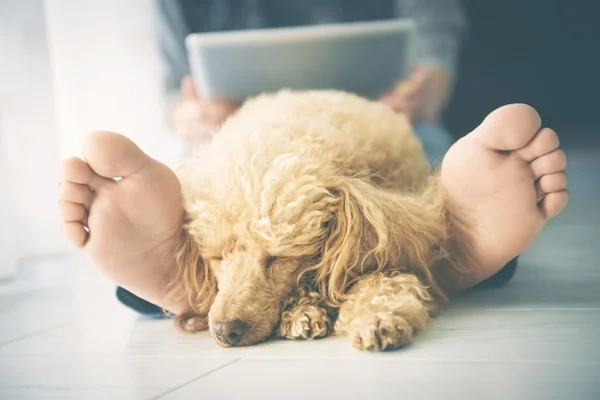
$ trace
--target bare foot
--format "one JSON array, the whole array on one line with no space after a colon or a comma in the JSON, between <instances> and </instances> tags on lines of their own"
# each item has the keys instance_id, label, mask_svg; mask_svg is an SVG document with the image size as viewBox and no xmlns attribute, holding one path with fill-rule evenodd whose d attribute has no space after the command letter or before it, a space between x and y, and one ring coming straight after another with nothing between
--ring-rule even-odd
<instances>
[{"instance_id":1,"label":"bare foot","mask_svg":"<svg viewBox=\"0 0 600 400\"><path fill-rule=\"evenodd\" d=\"M175 267L174 256L180 235L184 211L179 180L168 167L152 159L144 153L132 142L123 136L107 132L97 132L90 135L85 144L83 154L86 161L76 158L66 159L62 166L62 178L59 188L61 198L60 209L63 221L63 230L68 239L75 245L82 248L92 263L104 273L110 280L152 303L166 307L162 302L166 285Z\"/></svg>"},{"instance_id":2,"label":"bare foot","mask_svg":"<svg viewBox=\"0 0 600 400\"><path fill-rule=\"evenodd\" d=\"M492 276L511 260L525 250L541 230L547 221L561 212L568 202L569 194L566 190L566 155L559 148L558 136L553 130L541 127L541 119L537 112L529 106L521 104L503 106L491 113L478 128L457 142L448 152L442 164L441 175L442 182L454 206L452 212L462 220L457 226L465 224L458 236L465 254L469 254L466 264L475 273L464 286L471 286Z\"/></svg>"}]
</instances>

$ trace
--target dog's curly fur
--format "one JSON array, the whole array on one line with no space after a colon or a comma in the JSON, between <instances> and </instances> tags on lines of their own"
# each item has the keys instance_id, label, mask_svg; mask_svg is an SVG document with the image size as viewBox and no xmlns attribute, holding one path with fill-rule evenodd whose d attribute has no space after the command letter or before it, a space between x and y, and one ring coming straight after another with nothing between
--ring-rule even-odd
<instances>
[{"instance_id":1,"label":"dog's curly fur","mask_svg":"<svg viewBox=\"0 0 600 400\"><path fill-rule=\"evenodd\" d=\"M169 290L172 296L186 296L188 309L176 317L176 324L183 330L193 332L208 329L214 321L241 321L248 328L238 345L251 345L272 336L309 339L328 335L334 331L347 334L357 348L376 350L392 349L409 341L414 331L425 330L429 317L438 312L446 297L446 291L437 278L437 269L452 267L448 260L451 247L443 190L436 175L431 173L420 143L413 133L406 118L391 111L388 107L350 94L334 91L284 91L251 99L226 122L211 144L203 148L177 171L183 187L187 217L184 227L184 240L177 255L178 273Z\"/></svg>"}]
</instances>

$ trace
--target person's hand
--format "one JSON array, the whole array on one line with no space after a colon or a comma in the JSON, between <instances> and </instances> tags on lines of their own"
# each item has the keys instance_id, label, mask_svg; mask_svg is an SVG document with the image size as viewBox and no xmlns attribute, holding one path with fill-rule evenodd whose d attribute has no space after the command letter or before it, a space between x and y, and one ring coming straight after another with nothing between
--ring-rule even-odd
<instances>
[{"instance_id":1,"label":"person's hand","mask_svg":"<svg viewBox=\"0 0 600 400\"><path fill-rule=\"evenodd\" d=\"M404 113L413 123L424 122L435 122L439 119L440 113L447 96L449 85L449 78L447 73L441 68L430 66L421 66L415 68L406 79L398 84L389 92L382 96L379 100L396 111Z\"/></svg>"},{"instance_id":2,"label":"person's hand","mask_svg":"<svg viewBox=\"0 0 600 400\"><path fill-rule=\"evenodd\" d=\"M237 110L238 106L231 102L220 100L203 99L197 94L192 78L188 76L182 80L181 88L182 98L174 104L170 112L170 120L172 127L175 132L185 143L194 148L203 143L209 142L222 123L232 114Z\"/></svg>"}]
</instances>

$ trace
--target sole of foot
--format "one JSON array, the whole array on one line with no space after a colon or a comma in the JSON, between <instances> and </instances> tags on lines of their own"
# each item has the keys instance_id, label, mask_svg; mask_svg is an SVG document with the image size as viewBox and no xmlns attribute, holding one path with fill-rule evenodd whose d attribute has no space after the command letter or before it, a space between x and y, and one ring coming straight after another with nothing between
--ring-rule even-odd
<instances>
[{"instance_id":1,"label":"sole of foot","mask_svg":"<svg viewBox=\"0 0 600 400\"><path fill-rule=\"evenodd\" d=\"M60 201L59 205L63 223L63 232L72 244L82 249L95 267L116 284L155 304L160 304L166 285L175 267L174 255L180 239L184 211L180 183L171 169L148 156L126 137L112 132L94 132L87 138L83 150L84 159L70 158L63 162L61 169L63 179L59 185Z\"/></svg>"},{"instance_id":2,"label":"sole of foot","mask_svg":"<svg viewBox=\"0 0 600 400\"><path fill-rule=\"evenodd\" d=\"M478 283L492 276L511 260L523 252L550 219L558 215L565 207L569 199L569 193L566 189L566 155L559 147L558 133L549 128L542 128L541 118L535 109L525 104L511 104L495 110L472 132L455 143L444 158L441 169L441 178L452 205L451 214L456 215L457 236L464 255L468 253L468 260L462 260L475 274L471 279L471 284Z\"/></svg>"}]
</instances>

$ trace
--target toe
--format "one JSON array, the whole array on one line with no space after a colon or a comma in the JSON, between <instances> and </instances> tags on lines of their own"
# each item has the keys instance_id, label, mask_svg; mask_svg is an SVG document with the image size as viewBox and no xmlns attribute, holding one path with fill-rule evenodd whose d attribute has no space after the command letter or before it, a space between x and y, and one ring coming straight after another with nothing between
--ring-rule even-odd
<instances>
[{"instance_id":1,"label":"toe","mask_svg":"<svg viewBox=\"0 0 600 400\"><path fill-rule=\"evenodd\" d=\"M96 174L86 162L79 158L74 157L64 160L61 166L61 175L64 180L74 182L74 183L87 185L92 188L96 189L103 184L111 181Z\"/></svg>"},{"instance_id":2,"label":"toe","mask_svg":"<svg viewBox=\"0 0 600 400\"><path fill-rule=\"evenodd\" d=\"M536 183L536 189L538 197L554 192L558 192L566 188L567 180L566 172L559 172L542 176Z\"/></svg>"},{"instance_id":3,"label":"toe","mask_svg":"<svg viewBox=\"0 0 600 400\"><path fill-rule=\"evenodd\" d=\"M523 159L528 162L530 162L540 157L548 154L559 148L559 138L555 131L549 128L542 128L526 146L516 152Z\"/></svg>"},{"instance_id":4,"label":"toe","mask_svg":"<svg viewBox=\"0 0 600 400\"><path fill-rule=\"evenodd\" d=\"M78 247L84 246L87 240L88 234L84 227L81 223L77 222L65 222L62 227L63 232L69 241L74 245Z\"/></svg>"},{"instance_id":5,"label":"toe","mask_svg":"<svg viewBox=\"0 0 600 400\"><path fill-rule=\"evenodd\" d=\"M534 160L530 163L530 167L534 175L535 179L540 179L542 176L559 172L565 170L567 161L564 151L559 149L540 157Z\"/></svg>"},{"instance_id":6,"label":"toe","mask_svg":"<svg viewBox=\"0 0 600 400\"><path fill-rule=\"evenodd\" d=\"M500 151L508 151L520 149L530 142L536 133L540 130L541 124L541 118L535 109L530 106L523 104L510 104L497 109L487 116L480 126L474 130L471 134L479 144L490 149Z\"/></svg>"},{"instance_id":7,"label":"toe","mask_svg":"<svg viewBox=\"0 0 600 400\"><path fill-rule=\"evenodd\" d=\"M62 220L65 222L78 222L85 223L87 218L87 210L82 204L70 202L71 201L61 200L59 204L59 208Z\"/></svg>"},{"instance_id":8,"label":"toe","mask_svg":"<svg viewBox=\"0 0 600 400\"><path fill-rule=\"evenodd\" d=\"M93 194L92 193L88 186L68 181L61 181L59 188L59 193L62 200L83 205L85 208L89 208Z\"/></svg>"},{"instance_id":9,"label":"toe","mask_svg":"<svg viewBox=\"0 0 600 400\"><path fill-rule=\"evenodd\" d=\"M568 190L562 190L562 191L550 193L546 195L539 203L539 207L544 217L547 219L553 218L563 211L567 204L570 196Z\"/></svg>"},{"instance_id":10,"label":"toe","mask_svg":"<svg viewBox=\"0 0 600 400\"><path fill-rule=\"evenodd\" d=\"M84 144L83 153L85 159L93 171L97 174L103 177L112 178L125 177L136 173L152 164L153 160L143 152L130 140L124 136L115 133L99 131L89 135Z\"/></svg>"}]
</instances>

